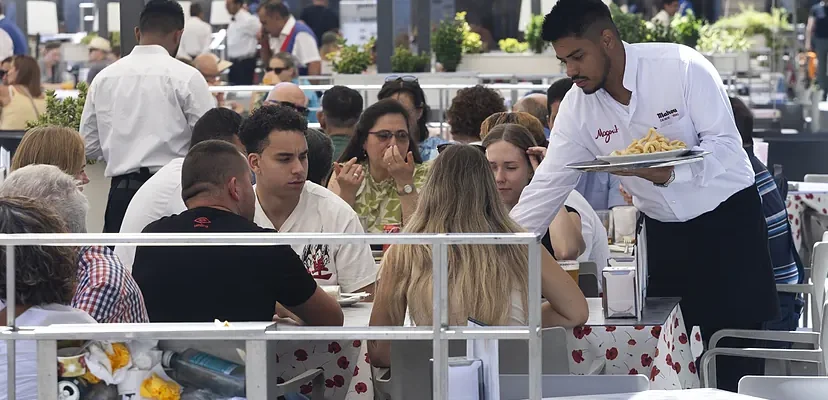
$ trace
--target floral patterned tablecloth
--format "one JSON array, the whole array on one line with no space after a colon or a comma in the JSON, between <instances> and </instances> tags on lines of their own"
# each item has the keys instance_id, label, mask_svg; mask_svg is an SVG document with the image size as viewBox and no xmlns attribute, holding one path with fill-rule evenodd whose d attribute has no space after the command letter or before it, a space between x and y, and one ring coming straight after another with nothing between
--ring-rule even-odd
<instances>
[{"instance_id":1,"label":"floral patterned tablecloth","mask_svg":"<svg viewBox=\"0 0 828 400\"><path fill-rule=\"evenodd\" d=\"M805 234L802 228L809 229L806 225L805 216L806 209L812 209L821 215L828 216L828 195L820 194L802 193L800 194L789 194L786 200L786 207L789 220L791 225L793 238L796 249L800 251L803 244L803 238ZM817 240L822 240L820 236Z\"/></svg>"},{"instance_id":2,"label":"floral patterned tablecloth","mask_svg":"<svg viewBox=\"0 0 828 400\"><path fill-rule=\"evenodd\" d=\"M596 362L603 360L605 364L604 374L612 375L633 374L642 374L650 377L652 389L687 389L700 387L700 382L697 372L697 361L703 350L700 332L696 326L688 336L680 308L677 304L664 324L659 326L586 326L573 329L567 344L571 352L570 369L573 374L588 374Z\"/></svg>"}]
</instances>

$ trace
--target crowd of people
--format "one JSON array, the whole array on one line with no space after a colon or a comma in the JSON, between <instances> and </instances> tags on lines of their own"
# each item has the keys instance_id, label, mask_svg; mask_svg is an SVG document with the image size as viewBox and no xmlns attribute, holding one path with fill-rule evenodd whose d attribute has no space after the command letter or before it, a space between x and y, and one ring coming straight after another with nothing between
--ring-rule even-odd
<instances>
[{"instance_id":1,"label":"crowd of people","mask_svg":"<svg viewBox=\"0 0 828 400\"><path fill-rule=\"evenodd\" d=\"M98 72L89 89L79 130L47 126L27 131L14 155L10 174L0 186L0 233L43 232L85 232L88 203L82 193L87 159L105 161L110 184L104 232L211 233L514 233L528 230L542 236L541 276L543 325L573 328L586 322L589 312L584 295L557 260L592 261L602 270L610 258L607 233L597 212L634 204L644 215L650 274L649 296L679 296L688 326L700 325L705 339L723 327L793 330L798 319L798 298L777 296L773 283L801 282L802 263L795 255L779 194L765 167L750 157L752 117L745 105L729 99L715 69L696 51L670 44L629 45L620 41L606 6L599 0L560 0L542 26L544 39L552 42L570 77L554 82L545 94L529 94L508 111L501 93L480 85L459 90L447 110L451 141L429 133L430 106L416 76L388 76L374 104L363 109L363 96L349 87L335 86L324 92L318 113L309 113L309 95L294 82L300 68L315 69L313 57L301 52L298 64L280 55L298 51L282 44L266 71L279 81L247 118L217 103L202 72L178 60L186 24L181 6L170 0L150 0L142 11L133 52ZM256 321L287 319L306 325L343 325L343 310L319 286L336 284L345 293L367 292L374 303L371 326L428 325L432 322L432 257L429 245L396 245L386 249L378 265L375 254L383 250L362 244L336 245L319 244L291 246L139 247L130 246L22 247L17 252L15 310L19 324ZM527 320L528 251L517 245L456 245L448 249L450 323L463 326L470 317L486 325L524 325ZM675 104L674 120L656 125L664 134L713 153L701 163L673 168L581 175L565 165L623 148L644 133L658 112ZM267 41L303 43L293 30L310 34L275 0L259 5L260 22L242 7L232 13L241 39L258 22L271 34ZM17 56L8 68L9 97L0 91L0 104L22 113L28 97L34 109L42 95L26 56ZM33 343L18 343L18 394L31 399L35 351ZM757 368L755 362L733 361L720 367L722 386ZM390 365L390 343L376 340L368 348L374 366ZM236 44L234 66L243 66L255 47ZM231 68L231 82L247 79L248 70ZM307 127L310 118L317 118L323 131ZM614 134L601 136L601 130L614 125Z\"/></svg>"}]
</instances>

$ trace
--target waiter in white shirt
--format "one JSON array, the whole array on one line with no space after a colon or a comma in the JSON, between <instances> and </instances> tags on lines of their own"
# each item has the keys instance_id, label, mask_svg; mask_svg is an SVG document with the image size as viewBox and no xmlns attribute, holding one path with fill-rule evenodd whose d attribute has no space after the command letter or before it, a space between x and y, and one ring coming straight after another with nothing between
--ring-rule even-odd
<instances>
[{"instance_id":1,"label":"waiter in white shirt","mask_svg":"<svg viewBox=\"0 0 828 400\"><path fill-rule=\"evenodd\" d=\"M304 23L295 19L291 14L287 6L280 0L270 0L260 5L258 13L263 28L262 45L260 51L264 64L268 65L271 55L283 52L291 53L299 62L299 75L306 76L317 76L321 74L321 58L318 47L317 39L312 29Z\"/></svg>"},{"instance_id":2,"label":"waiter in white shirt","mask_svg":"<svg viewBox=\"0 0 828 400\"><path fill-rule=\"evenodd\" d=\"M228 61L233 62L228 74L229 85L253 85L257 58L258 35L262 29L258 18L250 13L244 6L244 0L226 0L226 8L231 17L231 21L227 28L227 44L226 48Z\"/></svg>"},{"instance_id":3,"label":"waiter in white shirt","mask_svg":"<svg viewBox=\"0 0 828 400\"><path fill-rule=\"evenodd\" d=\"M578 182L579 172L566 168L569 163L588 161L626 147L634 140L641 139L653 127L670 140L682 140L690 147L711 152L700 162L681 166L630 171L621 178L623 186L632 195L635 206L645 215L649 297L682 297L681 308L687 327L700 326L705 340L722 328L756 329L776 315L778 307L765 223L752 169L744 151L721 78L710 62L692 48L674 44L628 44L621 42L606 5L600 0L560 0L545 18L542 37L552 43L559 59L566 64L567 74L580 89L570 90L563 100L551 134L548 154L510 215L530 232L542 233ZM762 361L726 357L719 359L719 387L735 390L739 378L747 373L762 375Z\"/></svg>"},{"instance_id":4,"label":"waiter in white shirt","mask_svg":"<svg viewBox=\"0 0 828 400\"><path fill-rule=\"evenodd\" d=\"M112 178L105 215L104 232L119 232L122 220L130 201L139 188L154 173L173 159L186 156L193 126L204 113L213 107L214 102L205 80L197 70L175 59L184 26L184 15L181 7L175 0L152 0L147 3L140 16L140 21L135 33L139 44L127 55L101 71L90 86L82 114L80 130L86 144L86 154L88 158L106 161L105 176Z\"/></svg>"},{"instance_id":5,"label":"waiter in white shirt","mask_svg":"<svg viewBox=\"0 0 828 400\"><path fill-rule=\"evenodd\" d=\"M209 51L212 40L212 26L204 20L204 12L201 4L197 3L192 3L190 7L190 17L185 21L184 30L181 39L181 44L178 51L177 56L187 56L192 59Z\"/></svg>"}]
</instances>

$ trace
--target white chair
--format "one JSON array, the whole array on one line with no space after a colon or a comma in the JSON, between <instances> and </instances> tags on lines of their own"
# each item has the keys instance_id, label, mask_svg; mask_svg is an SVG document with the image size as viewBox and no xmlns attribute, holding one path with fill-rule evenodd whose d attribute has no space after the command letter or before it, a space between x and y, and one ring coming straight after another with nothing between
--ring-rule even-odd
<instances>
[{"instance_id":1,"label":"white chair","mask_svg":"<svg viewBox=\"0 0 828 400\"><path fill-rule=\"evenodd\" d=\"M813 399L824 398L828 390L828 377L770 376L745 376L739 381L738 388L738 393L769 400L790 400Z\"/></svg>"},{"instance_id":2,"label":"white chair","mask_svg":"<svg viewBox=\"0 0 828 400\"><path fill-rule=\"evenodd\" d=\"M804 177L804 182L824 183L828 183L828 174L806 174Z\"/></svg>"},{"instance_id":3,"label":"white chair","mask_svg":"<svg viewBox=\"0 0 828 400\"><path fill-rule=\"evenodd\" d=\"M542 397L549 398L576 396L601 395L624 393L635 393L650 390L649 380L645 375L542 375ZM500 400L523 400L529 397L529 382L528 375L500 375Z\"/></svg>"}]
</instances>

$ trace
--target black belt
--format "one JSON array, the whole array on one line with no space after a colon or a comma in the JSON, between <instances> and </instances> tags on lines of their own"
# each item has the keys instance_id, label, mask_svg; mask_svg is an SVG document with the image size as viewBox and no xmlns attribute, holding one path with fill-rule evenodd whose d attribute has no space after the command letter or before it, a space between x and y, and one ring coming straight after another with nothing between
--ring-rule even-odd
<instances>
[{"instance_id":1,"label":"black belt","mask_svg":"<svg viewBox=\"0 0 828 400\"><path fill-rule=\"evenodd\" d=\"M138 170L140 171L112 177L111 187L119 189L129 188L132 186L140 186L152 177L153 173L147 167L143 167Z\"/></svg>"}]
</instances>

